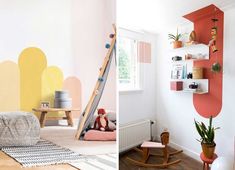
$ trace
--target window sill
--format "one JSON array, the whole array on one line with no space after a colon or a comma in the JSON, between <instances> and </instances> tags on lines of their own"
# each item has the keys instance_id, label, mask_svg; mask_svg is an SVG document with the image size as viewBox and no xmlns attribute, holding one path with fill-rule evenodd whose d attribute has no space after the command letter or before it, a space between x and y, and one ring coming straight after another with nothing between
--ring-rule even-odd
<instances>
[{"instance_id":1,"label":"window sill","mask_svg":"<svg viewBox=\"0 0 235 170\"><path fill-rule=\"evenodd\" d=\"M143 89L133 89L129 90L120 90L119 93L121 95L129 94L142 93L143 91Z\"/></svg>"}]
</instances>

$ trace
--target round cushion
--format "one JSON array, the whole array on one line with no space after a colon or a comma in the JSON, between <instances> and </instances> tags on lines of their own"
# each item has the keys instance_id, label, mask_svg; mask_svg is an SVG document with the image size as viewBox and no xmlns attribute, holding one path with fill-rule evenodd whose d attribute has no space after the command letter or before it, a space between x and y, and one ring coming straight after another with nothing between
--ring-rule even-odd
<instances>
[{"instance_id":1,"label":"round cushion","mask_svg":"<svg viewBox=\"0 0 235 170\"><path fill-rule=\"evenodd\" d=\"M206 157L205 156L203 153L203 151L200 155L200 157L203 162L208 164L212 164L214 160L218 157L215 153L211 159L210 159Z\"/></svg>"},{"instance_id":2,"label":"round cushion","mask_svg":"<svg viewBox=\"0 0 235 170\"><path fill-rule=\"evenodd\" d=\"M25 112L20 112L16 111L18 112L0 112L0 147L13 146L22 146L35 145L38 141L40 138L40 126L39 122L37 118L33 113Z\"/></svg>"}]
</instances>

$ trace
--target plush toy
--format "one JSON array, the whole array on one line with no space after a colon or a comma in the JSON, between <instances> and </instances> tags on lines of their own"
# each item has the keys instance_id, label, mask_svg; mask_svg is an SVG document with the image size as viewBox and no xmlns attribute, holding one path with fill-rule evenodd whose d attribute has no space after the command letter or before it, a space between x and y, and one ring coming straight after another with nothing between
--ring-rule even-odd
<instances>
[{"instance_id":1,"label":"plush toy","mask_svg":"<svg viewBox=\"0 0 235 170\"><path fill-rule=\"evenodd\" d=\"M96 118L94 125L94 129L100 130L103 131L108 131L109 129L108 122L108 118L107 118L105 109L101 108L99 109L98 110L98 116Z\"/></svg>"}]
</instances>

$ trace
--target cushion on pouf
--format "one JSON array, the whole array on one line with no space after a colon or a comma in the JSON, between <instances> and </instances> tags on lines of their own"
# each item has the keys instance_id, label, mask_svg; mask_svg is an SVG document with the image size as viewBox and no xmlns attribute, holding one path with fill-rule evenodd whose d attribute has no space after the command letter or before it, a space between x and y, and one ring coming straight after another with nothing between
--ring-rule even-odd
<instances>
[{"instance_id":1,"label":"cushion on pouf","mask_svg":"<svg viewBox=\"0 0 235 170\"><path fill-rule=\"evenodd\" d=\"M20 112L16 111L18 112L0 112L0 147L13 146L24 146L35 145L38 141L40 138L40 126L39 122L37 118L33 113L27 112Z\"/></svg>"}]
</instances>

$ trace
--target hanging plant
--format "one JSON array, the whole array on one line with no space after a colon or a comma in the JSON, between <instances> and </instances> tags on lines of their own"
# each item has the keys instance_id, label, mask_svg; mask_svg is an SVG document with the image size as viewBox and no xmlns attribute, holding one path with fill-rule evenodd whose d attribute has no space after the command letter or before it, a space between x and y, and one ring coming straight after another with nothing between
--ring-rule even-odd
<instances>
[{"instance_id":1,"label":"hanging plant","mask_svg":"<svg viewBox=\"0 0 235 170\"><path fill-rule=\"evenodd\" d=\"M216 62L212 64L211 71L215 73L219 73L221 70L221 65L217 62Z\"/></svg>"}]
</instances>

